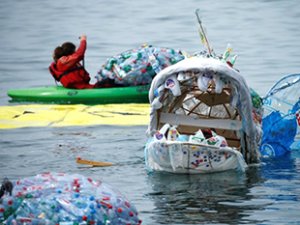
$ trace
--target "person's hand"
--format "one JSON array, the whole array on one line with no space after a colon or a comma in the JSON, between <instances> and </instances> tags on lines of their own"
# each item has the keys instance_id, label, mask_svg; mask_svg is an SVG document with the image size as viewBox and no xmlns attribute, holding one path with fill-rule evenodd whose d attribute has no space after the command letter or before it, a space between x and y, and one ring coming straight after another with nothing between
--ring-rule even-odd
<instances>
[{"instance_id":1,"label":"person's hand","mask_svg":"<svg viewBox=\"0 0 300 225\"><path fill-rule=\"evenodd\" d=\"M86 40L87 38L85 34L82 34L80 38L80 40Z\"/></svg>"}]
</instances>

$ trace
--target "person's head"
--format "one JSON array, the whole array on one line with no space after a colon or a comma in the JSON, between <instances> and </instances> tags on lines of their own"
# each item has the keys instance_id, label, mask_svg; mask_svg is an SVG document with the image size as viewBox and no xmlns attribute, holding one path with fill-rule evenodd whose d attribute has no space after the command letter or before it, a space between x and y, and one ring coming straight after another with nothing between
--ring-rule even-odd
<instances>
[{"instance_id":1,"label":"person's head","mask_svg":"<svg viewBox=\"0 0 300 225\"><path fill-rule=\"evenodd\" d=\"M74 53L76 49L76 47L73 43L69 42L64 42L66 43L63 43L61 47L62 47L64 54L64 56L66 56L70 55Z\"/></svg>"},{"instance_id":2,"label":"person's head","mask_svg":"<svg viewBox=\"0 0 300 225\"><path fill-rule=\"evenodd\" d=\"M57 46L59 47L56 47L53 53L53 59L56 63L57 61L57 60L63 56L64 56L64 52L62 47L61 46Z\"/></svg>"},{"instance_id":3,"label":"person's head","mask_svg":"<svg viewBox=\"0 0 300 225\"><path fill-rule=\"evenodd\" d=\"M76 48L76 47L73 43L69 42L66 42L64 43L60 46L56 47L53 53L53 58L56 63L57 61L57 60L63 56L67 56L73 54L75 52Z\"/></svg>"}]
</instances>

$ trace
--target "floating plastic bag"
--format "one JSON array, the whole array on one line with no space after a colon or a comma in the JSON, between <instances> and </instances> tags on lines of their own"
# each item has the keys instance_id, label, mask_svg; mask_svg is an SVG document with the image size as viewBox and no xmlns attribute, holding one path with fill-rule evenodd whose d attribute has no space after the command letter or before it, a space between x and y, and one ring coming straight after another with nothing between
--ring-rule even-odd
<instances>
[{"instance_id":1,"label":"floating plastic bag","mask_svg":"<svg viewBox=\"0 0 300 225\"><path fill-rule=\"evenodd\" d=\"M139 48L126 51L116 56L109 58L105 64L104 64L96 77L98 81L102 81L108 79L112 79L116 84L121 85L128 86L143 85L150 84L153 78L159 71L184 59L183 55L180 51L168 48L164 48L149 46L143 46Z\"/></svg>"},{"instance_id":2,"label":"floating plastic bag","mask_svg":"<svg viewBox=\"0 0 300 225\"><path fill-rule=\"evenodd\" d=\"M137 215L137 210L125 197L108 185L77 174L73 175L69 175L60 173L44 173L36 176L22 179L15 182L12 196L5 195L0 201L0 224L19 225L49 224L54 225L58 224L62 225L88 224L142 224Z\"/></svg>"}]
</instances>

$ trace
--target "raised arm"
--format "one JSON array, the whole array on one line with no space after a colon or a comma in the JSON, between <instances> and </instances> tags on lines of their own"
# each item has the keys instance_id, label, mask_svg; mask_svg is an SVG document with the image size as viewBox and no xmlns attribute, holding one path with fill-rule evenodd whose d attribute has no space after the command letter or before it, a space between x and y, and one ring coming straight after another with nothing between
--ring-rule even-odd
<instances>
[{"instance_id":1,"label":"raised arm","mask_svg":"<svg viewBox=\"0 0 300 225\"><path fill-rule=\"evenodd\" d=\"M59 59L59 64L60 62L63 66L64 67L68 68L67 69L72 67L81 61L84 57L84 56L86 49L87 43L85 34L80 37L80 44L77 50L72 54L68 56L64 56Z\"/></svg>"}]
</instances>

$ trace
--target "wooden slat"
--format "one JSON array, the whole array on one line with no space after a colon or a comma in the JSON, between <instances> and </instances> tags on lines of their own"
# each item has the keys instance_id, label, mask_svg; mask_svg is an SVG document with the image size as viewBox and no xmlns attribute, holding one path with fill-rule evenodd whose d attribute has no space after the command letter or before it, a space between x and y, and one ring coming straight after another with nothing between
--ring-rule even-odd
<instances>
[{"instance_id":1,"label":"wooden slat","mask_svg":"<svg viewBox=\"0 0 300 225\"><path fill-rule=\"evenodd\" d=\"M203 128L213 128L217 129L234 130L239 130L243 127L241 121L236 120L224 119L204 119L194 118L190 116L173 114L169 113L161 113L160 116L159 122L162 123L168 123L172 125L184 125Z\"/></svg>"},{"instance_id":2,"label":"wooden slat","mask_svg":"<svg viewBox=\"0 0 300 225\"><path fill-rule=\"evenodd\" d=\"M205 92L196 96L194 96L202 102L211 107L217 105L230 103L230 94L226 92L223 91L223 92L219 94L215 93L209 93Z\"/></svg>"}]
</instances>

